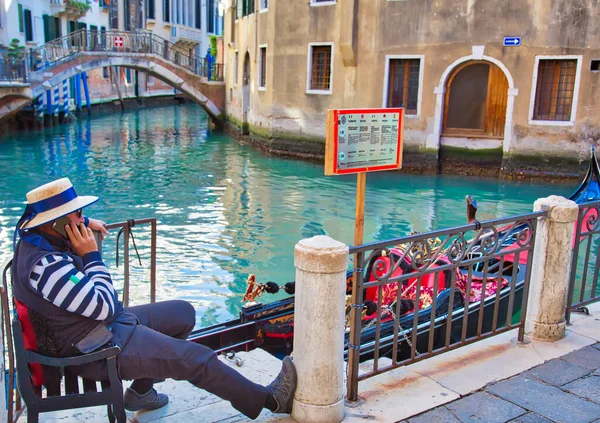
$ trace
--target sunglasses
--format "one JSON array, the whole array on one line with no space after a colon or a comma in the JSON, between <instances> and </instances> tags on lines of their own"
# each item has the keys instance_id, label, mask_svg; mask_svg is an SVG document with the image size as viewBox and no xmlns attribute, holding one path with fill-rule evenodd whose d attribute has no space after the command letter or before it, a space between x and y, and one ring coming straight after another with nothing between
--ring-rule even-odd
<instances>
[{"instance_id":1,"label":"sunglasses","mask_svg":"<svg viewBox=\"0 0 600 423\"><path fill-rule=\"evenodd\" d=\"M77 218L81 218L82 216L82 209L80 209L75 212L77 217Z\"/></svg>"}]
</instances>

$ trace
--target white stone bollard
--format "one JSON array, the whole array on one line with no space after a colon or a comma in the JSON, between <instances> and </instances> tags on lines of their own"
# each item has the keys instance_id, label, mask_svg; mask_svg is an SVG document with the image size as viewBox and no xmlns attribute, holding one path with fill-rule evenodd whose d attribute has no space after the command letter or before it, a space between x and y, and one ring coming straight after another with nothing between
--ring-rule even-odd
<instances>
[{"instance_id":1,"label":"white stone bollard","mask_svg":"<svg viewBox=\"0 0 600 423\"><path fill-rule=\"evenodd\" d=\"M326 236L317 236L302 240L296 244L294 257L296 270L293 359L298 375L298 384L294 399L292 418L300 423L339 423L344 417L343 371L346 274L349 250L346 245Z\"/></svg>"},{"instance_id":2,"label":"white stone bollard","mask_svg":"<svg viewBox=\"0 0 600 423\"><path fill-rule=\"evenodd\" d=\"M561 196L551 196L546 198L540 198L534 204L534 211L548 210L547 217L538 220L533 259L525 329L526 335L534 339L550 341L558 340L564 337L566 326L565 314L570 272L572 249L574 234L574 224L578 216L578 204Z\"/></svg>"}]
</instances>

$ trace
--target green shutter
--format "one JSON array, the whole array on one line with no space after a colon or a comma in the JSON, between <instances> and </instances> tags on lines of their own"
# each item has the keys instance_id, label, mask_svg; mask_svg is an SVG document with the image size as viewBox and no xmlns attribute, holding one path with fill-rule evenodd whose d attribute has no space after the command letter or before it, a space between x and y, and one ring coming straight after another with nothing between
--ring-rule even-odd
<instances>
[{"instance_id":1,"label":"green shutter","mask_svg":"<svg viewBox=\"0 0 600 423\"><path fill-rule=\"evenodd\" d=\"M20 4L18 4L18 10L19 28L19 32L22 33L24 32L23 21L23 6Z\"/></svg>"}]
</instances>

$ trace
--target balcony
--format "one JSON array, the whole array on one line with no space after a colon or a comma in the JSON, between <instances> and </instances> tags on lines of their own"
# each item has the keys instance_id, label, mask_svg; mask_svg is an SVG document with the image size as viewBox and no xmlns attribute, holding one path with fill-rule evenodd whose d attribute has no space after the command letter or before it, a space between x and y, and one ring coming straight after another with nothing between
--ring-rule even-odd
<instances>
[{"instance_id":1,"label":"balcony","mask_svg":"<svg viewBox=\"0 0 600 423\"><path fill-rule=\"evenodd\" d=\"M91 7L90 0L50 0L51 11L52 15L59 17L63 17L69 20L76 21L87 14Z\"/></svg>"},{"instance_id":2,"label":"balcony","mask_svg":"<svg viewBox=\"0 0 600 423\"><path fill-rule=\"evenodd\" d=\"M188 26L178 25L174 24L171 28L171 42L180 47L186 49L192 49L196 47L201 43L203 36L203 31L189 27Z\"/></svg>"}]
</instances>

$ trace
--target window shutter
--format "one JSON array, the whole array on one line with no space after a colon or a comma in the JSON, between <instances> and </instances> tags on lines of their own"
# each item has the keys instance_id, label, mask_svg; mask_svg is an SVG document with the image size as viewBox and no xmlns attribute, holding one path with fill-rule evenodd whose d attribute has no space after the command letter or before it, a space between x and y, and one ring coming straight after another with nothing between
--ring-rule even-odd
<instances>
[{"instance_id":1,"label":"window shutter","mask_svg":"<svg viewBox=\"0 0 600 423\"><path fill-rule=\"evenodd\" d=\"M23 33L24 32L23 21L23 6L20 4L18 4L18 10L19 28L19 32ZM45 14L44 16L46 16Z\"/></svg>"}]
</instances>

